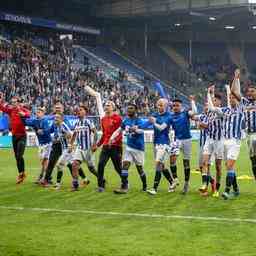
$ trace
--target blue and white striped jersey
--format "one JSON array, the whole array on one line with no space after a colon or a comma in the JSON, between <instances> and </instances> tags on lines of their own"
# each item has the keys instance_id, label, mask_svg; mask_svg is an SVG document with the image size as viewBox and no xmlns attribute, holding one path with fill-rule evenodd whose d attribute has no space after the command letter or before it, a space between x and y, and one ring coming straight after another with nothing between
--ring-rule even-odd
<instances>
[{"instance_id":1,"label":"blue and white striped jersey","mask_svg":"<svg viewBox=\"0 0 256 256\"><path fill-rule=\"evenodd\" d=\"M208 135L208 128L200 128L200 138L199 143L200 147L203 147L206 141L206 139ZM199 115L198 120L199 122L204 124L207 125L208 125L208 114L206 113L201 113L203 114Z\"/></svg>"},{"instance_id":2,"label":"blue and white striped jersey","mask_svg":"<svg viewBox=\"0 0 256 256\"><path fill-rule=\"evenodd\" d=\"M54 123L51 127L51 133L53 133L53 142L60 142L62 146L62 150L64 150L68 148L67 135L72 135L72 133L69 127L63 122L60 126L59 126Z\"/></svg>"},{"instance_id":3,"label":"blue and white striped jersey","mask_svg":"<svg viewBox=\"0 0 256 256\"><path fill-rule=\"evenodd\" d=\"M256 101L245 99L247 98L242 98L243 103L245 106L245 127L249 135L251 133L256 133Z\"/></svg>"},{"instance_id":4,"label":"blue and white striped jersey","mask_svg":"<svg viewBox=\"0 0 256 256\"><path fill-rule=\"evenodd\" d=\"M226 107L221 109L221 110L223 114L224 121L223 122L223 127L224 137L227 139L236 139L240 140L242 137L243 124L245 107L245 106L242 100L236 108Z\"/></svg>"},{"instance_id":5,"label":"blue and white striped jersey","mask_svg":"<svg viewBox=\"0 0 256 256\"><path fill-rule=\"evenodd\" d=\"M92 132L95 127L93 123L93 122L86 118L82 119L79 119L75 125L74 128L74 132L76 132L76 139L78 147L82 150L87 150L91 149L92 143L93 145L92 136Z\"/></svg>"},{"instance_id":6,"label":"blue and white striped jersey","mask_svg":"<svg viewBox=\"0 0 256 256\"><path fill-rule=\"evenodd\" d=\"M221 140L223 137L223 117L218 115L217 113L213 112L209 112L208 115L208 135L210 139L217 140Z\"/></svg>"}]
</instances>

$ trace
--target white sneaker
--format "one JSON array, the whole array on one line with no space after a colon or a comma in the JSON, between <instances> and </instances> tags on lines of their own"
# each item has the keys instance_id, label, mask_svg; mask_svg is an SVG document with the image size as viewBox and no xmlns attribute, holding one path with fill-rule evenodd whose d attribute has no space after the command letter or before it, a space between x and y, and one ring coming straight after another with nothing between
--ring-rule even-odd
<instances>
[{"instance_id":1,"label":"white sneaker","mask_svg":"<svg viewBox=\"0 0 256 256\"><path fill-rule=\"evenodd\" d=\"M54 187L56 190L60 190L61 186L61 184L60 183L56 183L54 186Z\"/></svg>"},{"instance_id":2,"label":"white sneaker","mask_svg":"<svg viewBox=\"0 0 256 256\"><path fill-rule=\"evenodd\" d=\"M179 182L178 178L175 178L173 182L177 185L175 186L179 186Z\"/></svg>"},{"instance_id":3,"label":"white sneaker","mask_svg":"<svg viewBox=\"0 0 256 256\"><path fill-rule=\"evenodd\" d=\"M179 184L179 182L178 178L176 178L172 181L174 182L170 185L169 190L173 190L170 192L174 192L176 188Z\"/></svg>"},{"instance_id":4,"label":"white sneaker","mask_svg":"<svg viewBox=\"0 0 256 256\"><path fill-rule=\"evenodd\" d=\"M173 186L171 184L168 189L168 193L172 193L175 192L175 188L171 187Z\"/></svg>"},{"instance_id":5,"label":"white sneaker","mask_svg":"<svg viewBox=\"0 0 256 256\"><path fill-rule=\"evenodd\" d=\"M154 189L147 190L147 193L151 195L156 195L157 193L157 191L153 188Z\"/></svg>"}]
</instances>

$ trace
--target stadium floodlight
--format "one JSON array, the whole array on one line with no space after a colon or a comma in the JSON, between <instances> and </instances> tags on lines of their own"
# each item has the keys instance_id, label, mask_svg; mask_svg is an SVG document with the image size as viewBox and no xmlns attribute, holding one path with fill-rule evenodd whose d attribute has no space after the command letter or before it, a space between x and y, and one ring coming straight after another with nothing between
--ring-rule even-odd
<instances>
[{"instance_id":1,"label":"stadium floodlight","mask_svg":"<svg viewBox=\"0 0 256 256\"><path fill-rule=\"evenodd\" d=\"M255 16L256 16L256 0L249 0L249 7L248 7L250 12Z\"/></svg>"},{"instance_id":2,"label":"stadium floodlight","mask_svg":"<svg viewBox=\"0 0 256 256\"><path fill-rule=\"evenodd\" d=\"M209 17L209 20L214 21L217 19L214 17Z\"/></svg>"},{"instance_id":3,"label":"stadium floodlight","mask_svg":"<svg viewBox=\"0 0 256 256\"><path fill-rule=\"evenodd\" d=\"M226 29L232 30L235 29L235 26L226 25L225 28Z\"/></svg>"}]
</instances>

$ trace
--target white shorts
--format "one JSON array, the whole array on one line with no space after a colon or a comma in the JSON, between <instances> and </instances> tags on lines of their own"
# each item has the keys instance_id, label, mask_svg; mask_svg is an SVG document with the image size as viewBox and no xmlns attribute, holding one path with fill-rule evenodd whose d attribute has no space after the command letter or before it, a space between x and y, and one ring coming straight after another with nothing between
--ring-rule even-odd
<instances>
[{"instance_id":1,"label":"white shorts","mask_svg":"<svg viewBox=\"0 0 256 256\"><path fill-rule=\"evenodd\" d=\"M250 157L252 157L256 156L256 133L252 133L254 134L248 134L247 139L247 143L250 155Z\"/></svg>"},{"instance_id":2,"label":"white shorts","mask_svg":"<svg viewBox=\"0 0 256 256\"><path fill-rule=\"evenodd\" d=\"M186 139L184 140L176 140L172 142L171 141L171 146L170 155L174 155L178 156L180 153L181 150L183 154L183 159L186 160L190 160L191 156L192 146L192 140L190 139Z\"/></svg>"},{"instance_id":3,"label":"white shorts","mask_svg":"<svg viewBox=\"0 0 256 256\"><path fill-rule=\"evenodd\" d=\"M73 160L73 155L72 151L71 154L68 149L64 149L66 150L63 150L62 154L59 159L57 163L57 167L59 165L65 166L70 162Z\"/></svg>"},{"instance_id":4,"label":"white shorts","mask_svg":"<svg viewBox=\"0 0 256 256\"><path fill-rule=\"evenodd\" d=\"M219 160L223 159L224 149L224 144L223 140L214 140L210 138L207 138L204 146L203 153L205 155L214 156L216 160L217 159Z\"/></svg>"},{"instance_id":5,"label":"white shorts","mask_svg":"<svg viewBox=\"0 0 256 256\"><path fill-rule=\"evenodd\" d=\"M172 141L170 145L170 155L174 155L178 156L180 152L180 143L177 139L176 141Z\"/></svg>"},{"instance_id":6,"label":"white shorts","mask_svg":"<svg viewBox=\"0 0 256 256\"><path fill-rule=\"evenodd\" d=\"M224 141L224 156L225 160L237 160L239 156L240 150L241 141L236 139L227 139L225 140Z\"/></svg>"},{"instance_id":7,"label":"white shorts","mask_svg":"<svg viewBox=\"0 0 256 256\"><path fill-rule=\"evenodd\" d=\"M95 166L95 158L93 152L90 150L84 150L77 148L74 153L73 156L73 161L76 160L82 162L80 163L84 162L89 166Z\"/></svg>"},{"instance_id":8,"label":"white shorts","mask_svg":"<svg viewBox=\"0 0 256 256\"><path fill-rule=\"evenodd\" d=\"M170 146L165 144L164 145L162 144L156 144L154 148L154 154L156 163L157 162L164 163L168 158L170 154L170 150L171 150Z\"/></svg>"},{"instance_id":9,"label":"white shorts","mask_svg":"<svg viewBox=\"0 0 256 256\"><path fill-rule=\"evenodd\" d=\"M38 151L39 159L41 160L45 159L49 159L51 151L51 145L52 147L51 143L47 143L49 144L41 145L39 146Z\"/></svg>"},{"instance_id":10,"label":"white shorts","mask_svg":"<svg viewBox=\"0 0 256 256\"><path fill-rule=\"evenodd\" d=\"M123 158L123 162L128 162L133 163L138 166L143 166L144 164L144 151L139 150L131 148L127 146L125 150Z\"/></svg>"}]
</instances>

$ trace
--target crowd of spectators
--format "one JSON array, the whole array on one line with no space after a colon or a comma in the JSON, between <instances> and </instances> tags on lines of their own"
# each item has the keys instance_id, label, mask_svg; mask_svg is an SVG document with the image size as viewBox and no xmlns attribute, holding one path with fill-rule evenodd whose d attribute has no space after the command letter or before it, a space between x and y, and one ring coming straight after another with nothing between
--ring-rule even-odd
<instances>
[{"instance_id":1,"label":"crowd of spectators","mask_svg":"<svg viewBox=\"0 0 256 256\"><path fill-rule=\"evenodd\" d=\"M212 82L212 81L224 84L227 81L232 77L234 71L237 67L236 65L231 63L228 57L212 56L207 56L207 58L195 58L193 62L193 72L196 74L197 78L205 81L209 81Z\"/></svg>"},{"instance_id":2,"label":"crowd of spectators","mask_svg":"<svg viewBox=\"0 0 256 256\"><path fill-rule=\"evenodd\" d=\"M102 94L103 102L109 99L114 101L120 114L124 114L127 103L132 102L136 103L140 114L145 115L153 111L158 95L150 90L145 86L137 87L139 88L131 87L126 83L127 74L120 70L117 78L110 77L102 68L90 64L90 59L87 65L79 65L79 69L75 64L75 55L72 48L72 40L68 39L61 40L58 38L47 37L46 35L39 36L32 32L26 31L23 37L8 37L12 40L5 40L3 37L0 41L0 91L4 92L7 102L14 95L20 96L24 103L34 112L37 106L45 106L48 112L51 113L51 106L57 101L62 101L65 106L66 114L74 114L75 106L82 102L88 105L91 115L98 115L96 104L93 98L88 95L84 89L84 85L89 85Z\"/></svg>"}]
</instances>

